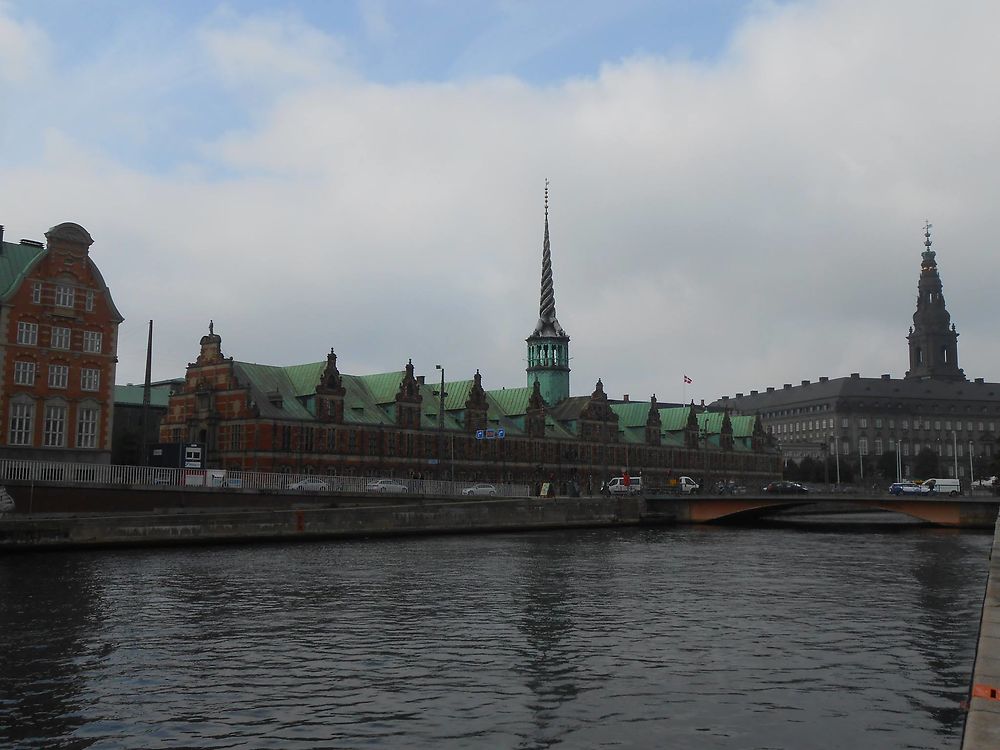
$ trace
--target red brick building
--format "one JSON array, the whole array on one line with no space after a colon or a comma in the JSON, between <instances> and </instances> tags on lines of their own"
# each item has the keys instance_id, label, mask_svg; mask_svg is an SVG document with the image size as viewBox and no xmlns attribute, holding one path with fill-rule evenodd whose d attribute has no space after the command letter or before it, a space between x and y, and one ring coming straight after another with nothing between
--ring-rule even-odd
<instances>
[{"instance_id":1,"label":"red brick building","mask_svg":"<svg viewBox=\"0 0 1000 750\"><path fill-rule=\"evenodd\" d=\"M0 421L0 457L107 463L110 459L118 325L123 321L100 272L88 253L94 241L85 228L73 223L61 223L45 233L47 244L22 239L19 243L4 242L0 226Z\"/></svg>"},{"instance_id":2,"label":"red brick building","mask_svg":"<svg viewBox=\"0 0 1000 750\"><path fill-rule=\"evenodd\" d=\"M221 338L212 327L201 339L199 357L187 367L185 382L175 389L160 425L161 442L196 442L204 445L207 467L311 474L520 482L575 482L582 491L592 490L625 467L654 485L673 475L689 474L706 479L735 479L753 485L780 475L780 461L756 418L685 405L609 399L599 380L590 396L570 397L550 406L542 398L539 385L485 391L479 371L472 379L445 382L443 399L439 384L416 374L412 361L401 371L368 375L341 374L332 350L325 361L282 367L237 361L223 355Z\"/></svg>"}]
</instances>

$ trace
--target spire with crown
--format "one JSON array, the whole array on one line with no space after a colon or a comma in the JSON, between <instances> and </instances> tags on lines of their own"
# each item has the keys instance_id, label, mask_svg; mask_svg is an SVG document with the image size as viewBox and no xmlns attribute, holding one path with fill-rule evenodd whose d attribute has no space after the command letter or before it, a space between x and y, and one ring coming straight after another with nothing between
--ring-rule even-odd
<instances>
[{"instance_id":1,"label":"spire with crown","mask_svg":"<svg viewBox=\"0 0 1000 750\"><path fill-rule=\"evenodd\" d=\"M554 405L569 397L569 338L556 317L549 226L549 204L548 179L545 183L544 225L539 312L538 321L532 334L526 339L528 356L527 383L530 388L537 382L546 403Z\"/></svg>"},{"instance_id":2,"label":"spire with crown","mask_svg":"<svg viewBox=\"0 0 1000 750\"><path fill-rule=\"evenodd\" d=\"M957 381L966 379L964 373L958 366L957 338L958 334L946 308L942 284L936 260L936 253L932 250L931 229L933 225L925 221L924 230L924 250L921 256L921 270L919 278L916 310L913 316L913 324L907 337L909 348L909 367L905 377Z\"/></svg>"}]
</instances>

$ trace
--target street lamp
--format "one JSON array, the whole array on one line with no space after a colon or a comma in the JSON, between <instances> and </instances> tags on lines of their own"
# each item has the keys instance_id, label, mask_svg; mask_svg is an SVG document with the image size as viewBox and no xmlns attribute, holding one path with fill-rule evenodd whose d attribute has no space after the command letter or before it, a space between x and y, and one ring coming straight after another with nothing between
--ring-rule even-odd
<instances>
[{"instance_id":1,"label":"street lamp","mask_svg":"<svg viewBox=\"0 0 1000 750\"><path fill-rule=\"evenodd\" d=\"M445 370L441 364L436 364L435 368L441 371L441 380L439 394L439 402L438 423L439 441L438 460L441 465L443 462L445 452L444 447L443 430L444 424L443 420L444 412L445 386ZM445 471L441 471L443 477L445 475Z\"/></svg>"}]
</instances>

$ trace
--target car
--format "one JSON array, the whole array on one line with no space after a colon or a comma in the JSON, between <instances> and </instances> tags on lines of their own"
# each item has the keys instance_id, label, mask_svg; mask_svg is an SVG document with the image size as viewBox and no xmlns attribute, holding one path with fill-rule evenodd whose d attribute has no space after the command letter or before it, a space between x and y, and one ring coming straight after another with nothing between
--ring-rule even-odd
<instances>
[{"instance_id":1,"label":"car","mask_svg":"<svg viewBox=\"0 0 1000 750\"><path fill-rule=\"evenodd\" d=\"M391 493L406 493L408 490L407 486L397 480L389 479L379 479L369 482L366 486L366 492Z\"/></svg>"},{"instance_id":2,"label":"car","mask_svg":"<svg viewBox=\"0 0 1000 750\"><path fill-rule=\"evenodd\" d=\"M888 492L893 495L906 495L929 494L930 488L924 485L909 481L894 482L889 488Z\"/></svg>"},{"instance_id":3,"label":"car","mask_svg":"<svg viewBox=\"0 0 1000 750\"><path fill-rule=\"evenodd\" d=\"M301 491L326 492L330 490L329 485L323 480L312 478L307 478L289 485L287 489Z\"/></svg>"},{"instance_id":4,"label":"car","mask_svg":"<svg viewBox=\"0 0 1000 750\"><path fill-rule=\"evenodd\" d=\"M763 488L763 492L769 494L809 494L809 489L800 483L789 481L778 481L770 483Z\"/></svg>"},{"instance_id":5,"label":"car","mask_svg":"<svg viewBox=\"0 0 1000 750\"><path fill-rule=\"evenodd\" d=\"M462 495L469 496L497 496L497 491L495 485L484 483L479 483L462 490Z\"/></svg>"}]
</instances>

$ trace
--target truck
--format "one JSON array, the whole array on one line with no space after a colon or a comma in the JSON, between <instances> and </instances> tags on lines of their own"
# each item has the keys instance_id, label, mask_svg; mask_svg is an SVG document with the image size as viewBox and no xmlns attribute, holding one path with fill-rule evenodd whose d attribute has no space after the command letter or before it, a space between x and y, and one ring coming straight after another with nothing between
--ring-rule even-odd
<instances>
[{"instance_id":1,"label":"truck","mask_svg":"<svg viewBox=\"0 0 1000 750\"><path fill-rule=\"evenodd\" d=\"M642 476L633 477L619 476L611 479L606 486L607 493L611 495L627 495L644 493L648 495L665 494L694 494L700 492L700 486L693 478L686 476L669 477L662 485L644 485Z\"/></svg>"},{"instance_id":2,"label":"truck","mask_svg":"<svg viewBox=\"0 0 1000 750\"><path fill-rule=\"evenodd\" d=\"M700 490L700 486L695 480L688 476L669 477L662 491L668 494L697 494Z\"/></svg>"}]
</instances>

